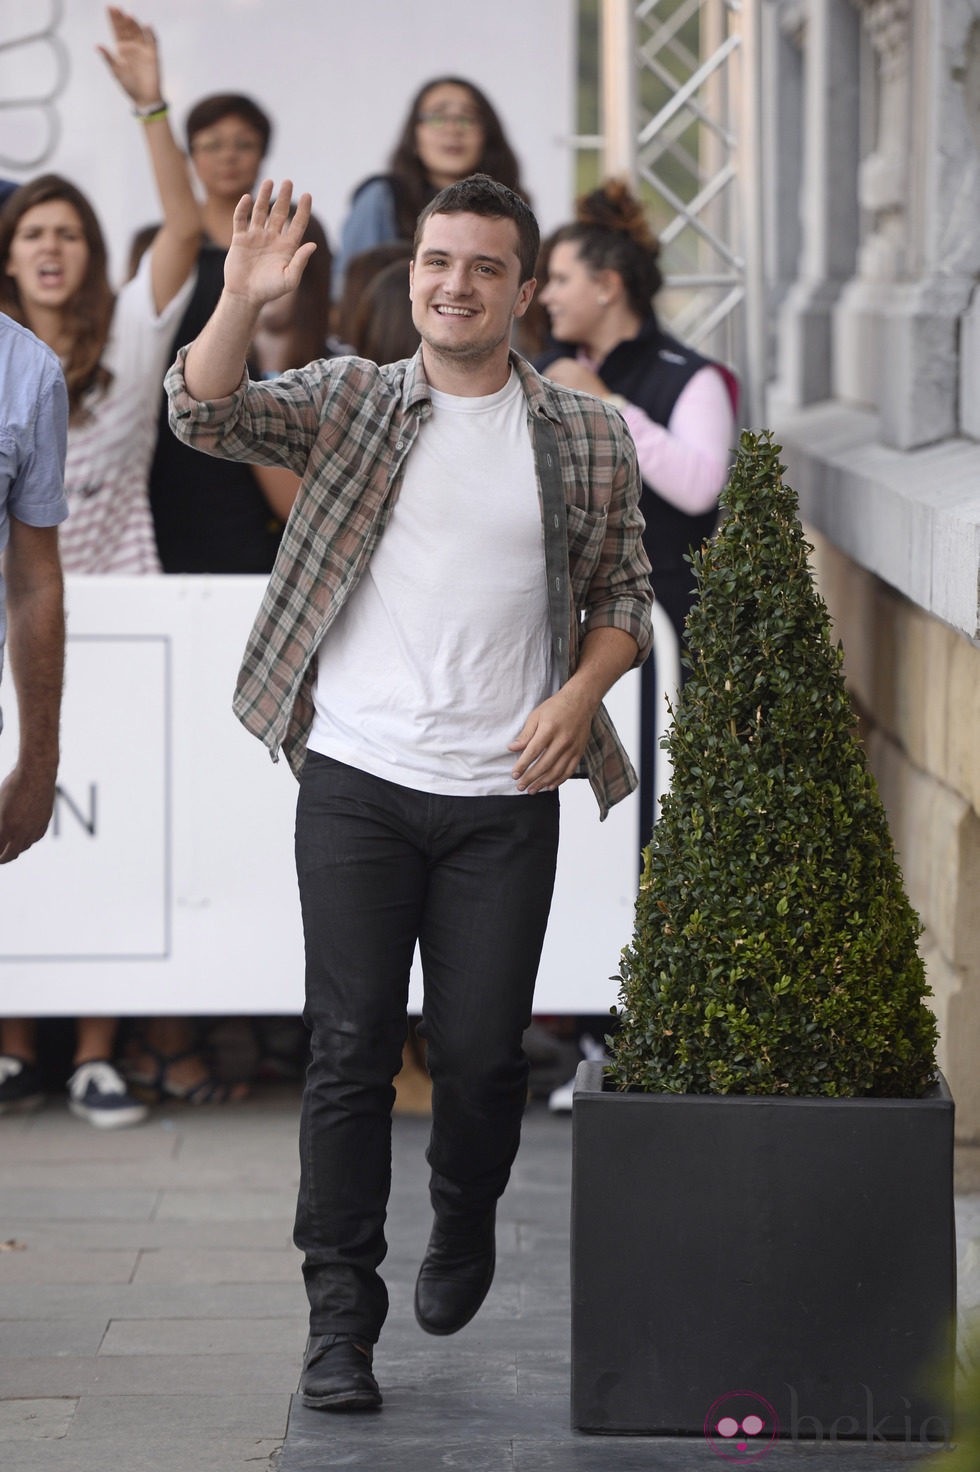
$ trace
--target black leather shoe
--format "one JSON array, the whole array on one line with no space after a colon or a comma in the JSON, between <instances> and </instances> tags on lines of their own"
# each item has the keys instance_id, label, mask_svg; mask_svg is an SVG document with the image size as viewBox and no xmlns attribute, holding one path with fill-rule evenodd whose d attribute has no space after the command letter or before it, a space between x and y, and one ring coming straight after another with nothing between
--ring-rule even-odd
<instances>
[{"instance_id":1,"label":"black leather shoe","mask_svg":"<svg viewBox=\"0 0 980 1472\"><path fill-rule=\"evenodd\" d=\"M492 1283L495 1265L494 1212L469 1231L444 1228L436 1219L417 1279L415 1295L415 1316L421 1328L432 1335L450 1335L465 1326L479 1310Z\"/></svg>"},{"instance_id":2,"label":"black leather shoe","mask_svg":"<svg viewBox=\"0 0 980 1472\"><path fill-rule=\"evenodd\" d=\"M298 1392L303 1404L311 1408L338 1412L379 1409L382 1403L382 1396L372 1370L373 1346L362 1343L353 1336L344 1334L310 1336Z\"/></svg>"}]
</instances>

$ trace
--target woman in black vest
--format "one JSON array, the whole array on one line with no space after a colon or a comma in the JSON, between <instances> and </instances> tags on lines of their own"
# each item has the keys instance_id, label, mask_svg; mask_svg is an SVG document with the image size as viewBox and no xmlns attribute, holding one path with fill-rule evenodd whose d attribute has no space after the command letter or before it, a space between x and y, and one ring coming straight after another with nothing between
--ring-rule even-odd
<instances>
[{"instance_id":1,"label":"woman in black vest","mask_svg":"<svg viewBox=\"0 0 980 1472\"><path fill-rule=\"evenodd\" d=\"M683 625L694 598L693 575L684 557L715 531L720 493L726 481L733 438L737 389L732 373L675 340L659 326L652 303L662 279L658 263L659 244L646 222L642 206L621 181L609 180L577 202L576 221L560 228L549 239L547 278L539 297L550 316L553 342L535 365L557 382L601 397L621 410L634 439L643 483L641 505L646 524L644 542L651 564L653 589L683 644ZM641 741L641 835L648 837L653 821L653 669L644 666Z\"/></svg>"}]
</instances>

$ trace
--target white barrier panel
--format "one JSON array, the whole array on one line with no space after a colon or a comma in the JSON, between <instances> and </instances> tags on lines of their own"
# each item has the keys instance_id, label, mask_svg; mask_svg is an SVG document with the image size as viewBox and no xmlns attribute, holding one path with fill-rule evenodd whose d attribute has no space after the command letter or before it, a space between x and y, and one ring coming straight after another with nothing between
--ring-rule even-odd
<instances>
[{"instance_id":1,"label":"white barrier panel","mask_svg":"<svg viewBox=\"0 0 980 1472\"><path fill-rule=\"evenodd\" d=\"M69 636L58 795L52 824L40 843L0 871L0 1016L294 1013L303 1007L303 945L291 845L296 784L284 760L276 765L230 713L231 695L241 654L264 584L262 577L69 578L67 591ZM556 891L534 1005L538 1012L603 1012L617 997L611 975L631 930L638 869L637 797L616 806L603 825L588 783L576 780L562 787L562 836ZM616 686L607 705L631 748L638 728L639 677L633 673ZM3 688L5 727L0 740L0 771L7 772L16 750L16 709L10 672ZM417 966L412 979L412 1008L419 1011L421 982Z\"/></svg>"}]
</instances>

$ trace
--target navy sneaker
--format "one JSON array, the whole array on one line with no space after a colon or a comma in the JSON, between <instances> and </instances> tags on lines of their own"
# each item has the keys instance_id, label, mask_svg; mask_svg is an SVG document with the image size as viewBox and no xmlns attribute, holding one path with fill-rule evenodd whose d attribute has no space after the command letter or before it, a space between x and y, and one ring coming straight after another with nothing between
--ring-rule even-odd
<instances>
[{"instance_id":1,"label":"navy sneaker","mask_svg":"<svg viewBox=\"0 0 980 1472\"><path fill-rule=\"evenodd\" d=\"M3 1054L0 1058L0 1113L27 1112L38 1109L45 1103L45 1096L40 1073L35 1064L13 1055Z\"/></svg>"},{"instance_id":2,"label":"navy sneaker","mask_svg":"<svg viewBox=\"0 0 980 1472\"><path fill-rule=\"evenodd\" d=\"M137 1124L145 1120L149 1112L146 1106L135 1099L115 1067L108 1060L94 1060L79 1065L68 1081L69 1110L75 1115L100 1128L118 1128Z\"/></svg>"}]
</instances>

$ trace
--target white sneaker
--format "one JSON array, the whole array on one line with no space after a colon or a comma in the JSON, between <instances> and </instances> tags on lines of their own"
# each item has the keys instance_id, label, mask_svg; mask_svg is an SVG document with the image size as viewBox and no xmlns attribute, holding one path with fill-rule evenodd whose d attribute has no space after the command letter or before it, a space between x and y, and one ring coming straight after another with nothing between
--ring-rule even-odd
<instances>
[{"instance_id":1,"label":"white sneaker","mask_svg":"<svg viewBox=\"0 0 980 1472\"><path fill-rule=\"evenodd\" d=\"M105 1060L96 1060L80 1064L68 1081L69 1111L99 1128L118 1128L137 1124L146 1119L149 1110L131 1095L123 1079L112 1064Z\"/></svg>"},{"instance_id":2,"label":"white sneaker","mask_svg":"<svg viewBox=\"0 0 980 1472\"><path fill-rule=\"evenodd\" d=\"M569 1112L573 1109L574 1076L568 1082L553 1090L548 1099L548 1109L552 1112ZM603 1045L586 1032L579 1040L580 1050L585 1060L607 1062L607 1056Z\"/></svg>"},{"instance_id":3,"label":"white sneaker","mask_svg":"<svg viewBox=\"0 0 980 1472\"><path fill-rule=\"evenodd\" d=\"M574 1078L553 1090L549 1095L547 1107L550 1112L569 1112L573 1109Z\"/></svg>"},{"instance_id":4,"label":"white sneaker","mask_svg":"<svg viewBox=\"0 0 980 1472\"><path fill-rule=\"evenodd\" d=\"M590 1034L584 1033L580 1038L579 1043L583 1058L589 1061L599 1061L604 1062L608 1061L604 1045Z\"/></svg>"}]
</instances>

